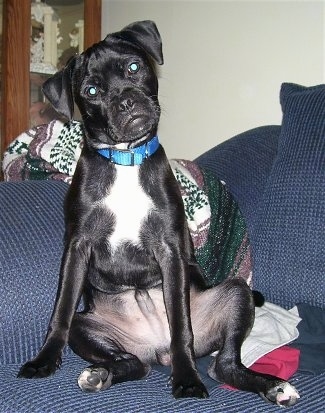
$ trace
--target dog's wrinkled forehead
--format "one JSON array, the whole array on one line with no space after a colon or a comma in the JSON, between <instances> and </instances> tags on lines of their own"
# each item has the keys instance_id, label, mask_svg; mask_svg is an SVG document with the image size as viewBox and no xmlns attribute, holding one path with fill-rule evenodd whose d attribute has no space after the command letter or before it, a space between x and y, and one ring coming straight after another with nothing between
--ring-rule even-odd
<instances>
[{"instance_id":1,"label":"dog's wrinkled forehead","mask_svg":"<svg viewBox=\"0 0 325 413\"><path fill-rule=\"evenodd\" d=\"M143 21L134 23L117 32L107 35L105 39L86 50L83 54L82 59L82 64L87 63L89 66L94 59L98 62L109 63L112 65L117 61L134 56L141 57L148 60L148 56L153 61L159 65L163 64L162 44L159 32L154 22L150 21Z\"/></svg>"},{"instance_id":2,"label":"dog's wrinkled forehead","mask_svg":"<svg viewBox=\"0 0 325 413\"><path fill-rule=\"evenodd\" d=\"M155 60L146 51L135 44L119 39L109 35L106 39L96 44L81 55L79 58L80 59L75 68L79 72L79 76L85 76L89 74L96 74L97 71L106 76L108 72L112 73L121 66L122 67L125 61L140 60L148 64L154 68L155 66Z\"/></svg>"}]
</instances>

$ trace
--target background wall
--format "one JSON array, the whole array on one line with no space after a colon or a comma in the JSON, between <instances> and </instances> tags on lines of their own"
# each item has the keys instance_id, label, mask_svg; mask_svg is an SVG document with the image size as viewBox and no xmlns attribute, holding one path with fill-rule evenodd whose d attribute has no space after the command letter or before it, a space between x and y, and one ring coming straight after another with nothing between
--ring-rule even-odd
<instances>
[{"instance_id":1,"label":"background wall","mask_svg":"<svg viewBox=\"0 0 325 413\"><path fill-rule=\"evenodd\" d=\"M103 0L103 37L109 32L115 31L136 20L151 19L156 22L162 37L165 62L160 71L160 100L162 111L159 135L169 157L191 159L224 140L238 133L261 125L281 123L281 109L279 103L279 90L282 82L293 82L308 86L324 82L325 70L324 36L325 32L325 1L268 1L264 0L248 1L216 1L154 0L149 1L127 0Z\"/></svg>"}]
</instances>

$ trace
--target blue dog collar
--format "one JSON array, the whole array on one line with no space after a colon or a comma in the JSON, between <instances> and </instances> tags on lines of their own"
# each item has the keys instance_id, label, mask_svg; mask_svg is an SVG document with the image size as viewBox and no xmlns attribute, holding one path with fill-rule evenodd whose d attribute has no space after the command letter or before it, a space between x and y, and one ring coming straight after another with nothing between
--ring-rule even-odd
<instances>
[{"instance_id":1,"label":"blue dog collar","mask_svg":"<svg viewBox=\"0 0 325 413\"><path fill-rule=\"evenodd\" d=\"M112 163L120 165L127 166L141 165L144 160L156 152L160 144L157 135L150 140L144 144L140 146L131 149L121 150L111 149L113 148L98 149L97 152L101 155L110 160Z\"/></svg>"}]
</instances>

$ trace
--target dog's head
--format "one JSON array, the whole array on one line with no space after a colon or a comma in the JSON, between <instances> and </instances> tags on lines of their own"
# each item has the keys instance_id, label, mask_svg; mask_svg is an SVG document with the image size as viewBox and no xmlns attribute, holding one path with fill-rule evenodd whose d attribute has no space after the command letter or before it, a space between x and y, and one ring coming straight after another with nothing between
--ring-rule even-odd
<instances>
[{"instance_id":1,"label":"dog's head","mask_svg":"<svg viewBox=\"0 0 325 413\"><path fill-rule=\"evenodd\" d=\"M131 24L120 31L109 35L102 41L95 44L80 55L73 58L62 71L58 72L44 83L43 88L44 93L57 112L72 120L74 109L74 101L78 106L82 116L87 140L90 145L97 148L127 142L132 144L151 137L156 134L160 113L158 98L158 84L154 63L163 64L163 60L161 39L155 23L151 21L144 21Z\"/></svg>"}]
</instances>

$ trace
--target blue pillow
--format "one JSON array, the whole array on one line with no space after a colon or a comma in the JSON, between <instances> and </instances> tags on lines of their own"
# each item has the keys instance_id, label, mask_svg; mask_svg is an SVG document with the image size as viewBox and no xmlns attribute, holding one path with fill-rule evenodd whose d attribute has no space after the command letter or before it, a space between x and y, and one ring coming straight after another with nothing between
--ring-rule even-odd
<instances>
[{"instance_id":1,"label":"blue pillow","mask_svg":"<svg viewBox=\"0 0 325 413\"><path fill-rule=\"evenodd\" d=\"M301 302L316 306L325 307L325 155L325 85L306 87L294 84L284 83L281 88L280 97L283 115L277 155L256 214L251 235L254 261L254 287L265 293L267 300L289 307Z\"/></svg>"}]
</instances>

